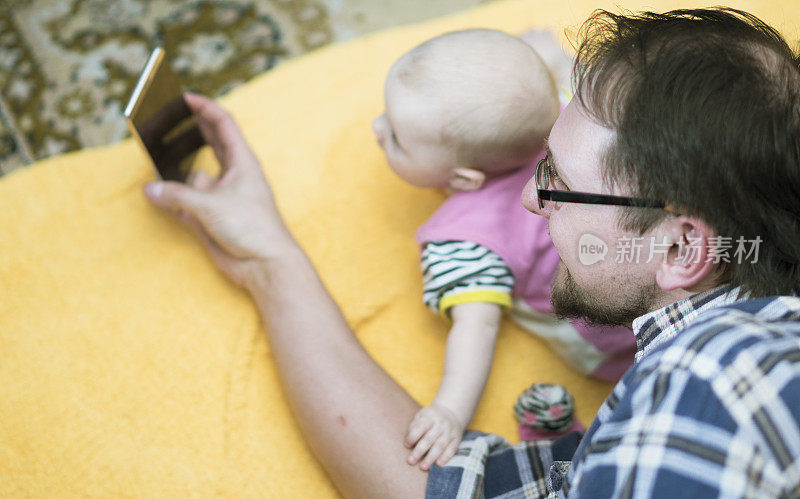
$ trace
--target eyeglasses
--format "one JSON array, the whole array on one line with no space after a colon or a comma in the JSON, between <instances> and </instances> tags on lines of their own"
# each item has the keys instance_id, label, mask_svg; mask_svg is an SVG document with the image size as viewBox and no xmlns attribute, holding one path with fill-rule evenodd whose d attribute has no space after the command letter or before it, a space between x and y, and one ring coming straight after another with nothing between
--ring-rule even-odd
<instances>
[{"instance_id":1,"label":"eyeglasses","mask_svg":"<svg viewBox=\"0 0 800 499\"><path fill-rule=\"evenodd\" d=\"M676 213L674 205L660 201L629 197L550 189L551 178L555 177L547 155L537 163L535 175L539 208L544 210L544 201L565 202L587 204L612 205L662 209L669 212Z\"/></svg>"}]
</instances>

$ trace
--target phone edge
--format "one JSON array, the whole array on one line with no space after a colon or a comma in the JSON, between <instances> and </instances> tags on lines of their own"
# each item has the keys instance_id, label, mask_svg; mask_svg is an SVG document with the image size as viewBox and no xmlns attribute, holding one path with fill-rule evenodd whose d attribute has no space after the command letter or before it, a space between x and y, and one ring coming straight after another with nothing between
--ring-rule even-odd
<instances>
[{"instance_id":1,"label":"phone edge","mask_svg":"<svg viewBox=\"0 0 800 499\"><path fill-rule=\"evenodd\" d=\"M135 136L142 149L146 151L145 145L133 121L132 117L140 101L140 97L144 93L151 83L155 70L163 61L164 51L161 46L157 46L152 51L145 65L123 113L124 118L131 135ZM149 164L157 179L162 180L161 175L151 156L145 152Z\"/></svg>"},{"instance_id":2,"label":"phone edge","mask_svg":"<svg viewBox=\"0 0 800 499\"><path fill-rule=\"evenodd\" d=\"M127 119L131 120L140 102L140 97L146 90L152 82L153 76L155 74L154 70L162 63L164 52L163 47L157 46L152 51L146 63L130 97L123 114Z\"/></svg>"}]
</instances>

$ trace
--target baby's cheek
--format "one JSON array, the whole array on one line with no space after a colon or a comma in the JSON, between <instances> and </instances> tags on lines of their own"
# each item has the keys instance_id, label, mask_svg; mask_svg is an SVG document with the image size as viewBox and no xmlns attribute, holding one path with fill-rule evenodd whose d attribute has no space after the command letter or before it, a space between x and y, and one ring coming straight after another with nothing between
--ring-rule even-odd
<instances>
[{"instance_id":1,"label":"baby's cheek","mask_svg":"<svg viewBox=\"0 0 800 499\"><path fill-rule=\"evenodd\" d=\"M376 139L377 142L380 148L385 150L385 139L382 133L376 130L377 131L374 131Z\"/></svg>"},{"instance_id":2,"label":"baby's cheek","mask_svg":"<svg viewBox=\"0 0 800 499\"><path fill-rule=\"evenodd\" d=\"M385 122L385 115L381 115L373 120L372 125L372 129L376 136L379 136L383 134L383 130L385 127L384 120Z\"/></svg>"},{"instance_id":3,"label":"baby's cheek","mask_svg":"<svg viewBox=\"0 0 800 499\"><path fill-rule=\"evenodd\" d=\"M384 151L386 161L389 167L394 173L407 182L411 180L408 177L408 173L403 167L403 166L392 153L391 148L385 148Z\"/></svg>"}]
</instances>

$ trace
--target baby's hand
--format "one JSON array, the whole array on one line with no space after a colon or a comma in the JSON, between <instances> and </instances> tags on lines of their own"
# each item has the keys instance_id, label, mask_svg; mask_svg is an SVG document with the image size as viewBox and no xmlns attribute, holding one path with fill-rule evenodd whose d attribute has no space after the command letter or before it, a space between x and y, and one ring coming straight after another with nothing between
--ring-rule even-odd
<instances>
[{"instance_id":1,"label":"baby's hand","mask_svg":"<svg viewBox=\"0 0 800 499\"><path fill-rule=\"evenodd\" d=\"M411 422L405 438L405 446L413 449L408 458L408 463L414 465L422 459L419 467L423 470L429 470L435 461L440 466L444 466L455 453L462 438L465 424L450 410L443 406L434 404L420 410L415 416Z\"/></svg>"}]
</instances>

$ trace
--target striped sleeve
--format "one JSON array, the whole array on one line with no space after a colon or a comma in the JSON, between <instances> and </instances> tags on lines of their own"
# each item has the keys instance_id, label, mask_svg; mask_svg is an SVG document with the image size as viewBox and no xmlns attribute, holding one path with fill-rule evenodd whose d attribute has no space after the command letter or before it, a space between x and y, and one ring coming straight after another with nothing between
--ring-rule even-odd
<instances>
[{"instance_id":1,"label":"striped sleeve","mask_svg":"<svg viewBox=\"0 0 800 499\"><path fill-rule=\"evenodd\" d=\"M514 278L509 268L500 256L484 246L475 243L462 241L437 241L426 244L422 251L421 260L424 284L424 292L423 299L426 305L434 311L447 316L448 309L455 305L472 302L481 302L496 303L504 307L511 307Z\"/></svg>"}]
</instances>

